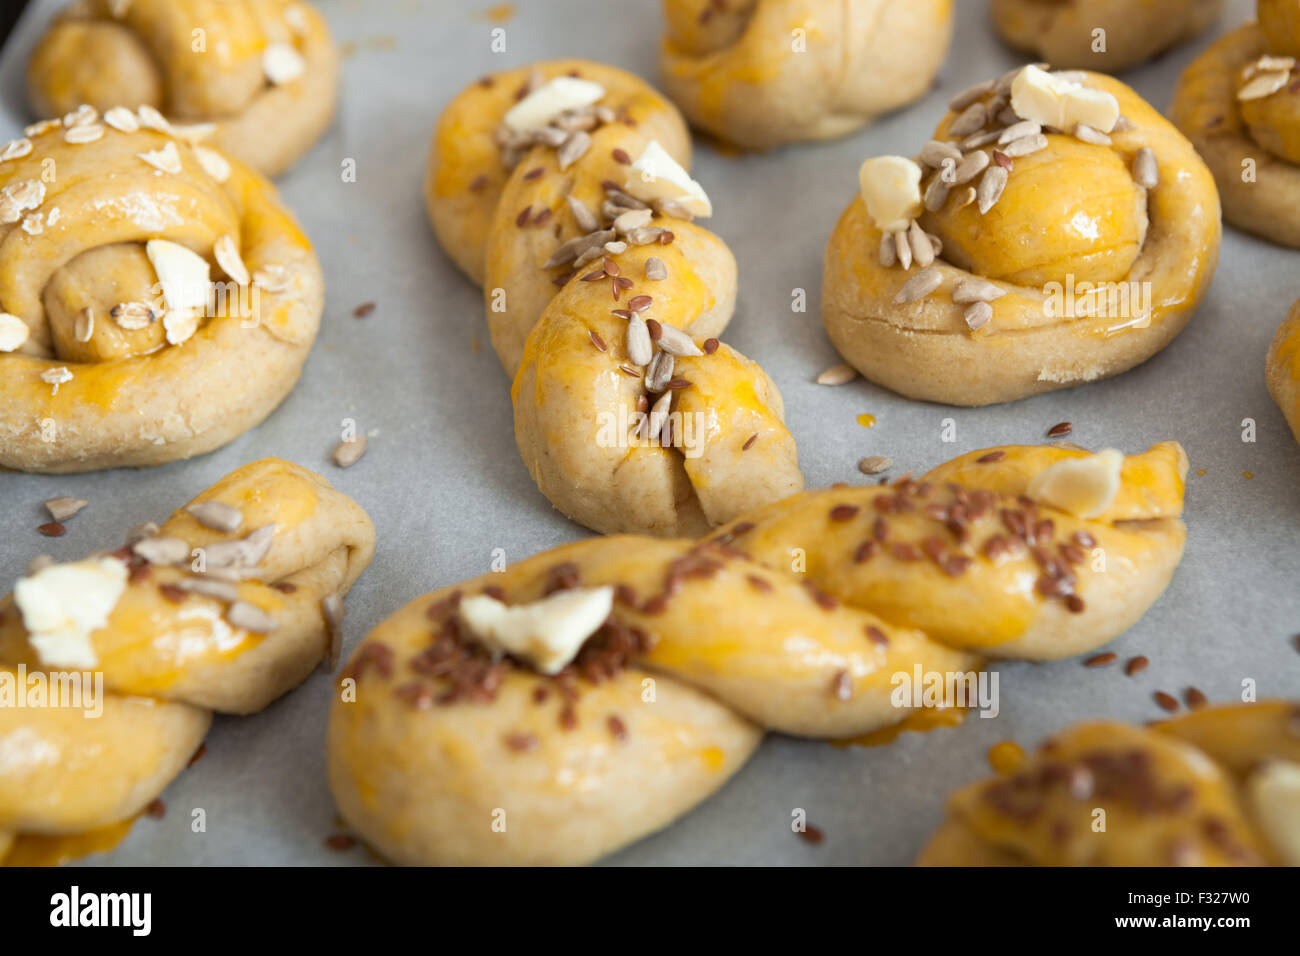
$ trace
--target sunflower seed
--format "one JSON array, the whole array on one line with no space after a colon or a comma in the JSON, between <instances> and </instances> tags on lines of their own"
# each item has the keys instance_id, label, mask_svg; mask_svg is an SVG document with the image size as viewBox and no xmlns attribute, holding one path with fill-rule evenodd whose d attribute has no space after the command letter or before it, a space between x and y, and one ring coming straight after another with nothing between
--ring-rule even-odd
<instances>
[{"instance_id":1,"label":"sunflower seed","mask_svg":"<svg viewBox=\"0 0 1300 956\"><path fill-rule=\"evenodd\" d=\"M658 340L659 347L664 351L676 356L698 356L703 354L693 341L686 333L675 327L661 322L662 333Z\"/></svg>"},{"instance_id":2,"label":"sunflower seed","mask_svg":"<svg viewBox=\"0 0 1300 956\"><path fill-rule=\"evenodd\" d=\"M934 261L934 250L929 237L914 219L908 229L908 239L912 252L914 263L923 268L930 266Z\"/></svg>"},{"instance_id":3,"label":"sunflower seed","mask_svg":"<svg viewBox=\"0 0 1300 956\"><path fill-rule=\"evenodd\" d=\"M934 212L939 210L946 203L950 190L948 185L943 178L943 174L939 173L933 177L924 194L924 207L929 211Z\"/></svg>"},{"instance_id":4,"label":"sunflower seed","mask_svg":"<svg viewBox=\"0 0 1300 956\"><path fill-rule=\"evenodd\" d=\"M138 541L158 535L160 528L153 522L149 521L137 525L131 528L128 532L126 539L126 544L131 547Z\"/></svg>"},{"instance_id":5,"label":"sunflower seed","mask_svg":"<svg viewBox=\"0 0 1300 956\"><path fill-rule=\"evenodd\" d=\"M988 167L983 175L977 188L977 195L980 213L985 214L993 207L1001 196L1006 186L1008 179L1008 174L1006 169L998 165L993 165Z\"/></svg>"},{"instance_id":6,"label":"sunflower seed","mask_svg":"<svg viewBox=\"0 0 1300 956\"><path fill-rule=\"evenodd\" d=\"M671 353L664 351L657 351L646 370L645 380L647 392L656 393L663 391L668 381L672 380L675 363L675 359Z\"/></svg>"},{"instance_id":7,"label":"sunflower seed","mask_svg":"<svg viewBox=\"0 0 1300 956\"><path fill-rule=\"evenodd\" d=\"M648 432L647 437L652 441L660 437L668 420L674 393L670 390L664 392L653 404L647 418L648 424Z\"/></svg>"},{"instance_id":8,"label":"sunflower seed","mask_svg":"<svg viewBox=\"0 0 1300 956\"><path fill-rule=\"evenodd\" d=\"M961 148L965 151L975 150L981 148L997 141L1001 134L1001 130L993 130L986 132L980 133L965 140L961 143Z\"/></svg>"},{"instance_id":9,"label":"sunflower seed","mask_svg":"<svg viewBox=\"0 0 1300 956\"><path fill-rule=\"evenodd\" d=\"M57 522L63 522L72 517L88 505L88 501L65 496L49 499L44 503L53 520Z\"/></svg>"},{"instance_id":10,"label":"sunflower seed","mask_svg":"<svg viewBox=\"0 0 1300 956\"><path fill-rule=\"evenodd\" d=\"M963 137L968 136L982 129L988 121L989 117L987 109L983 103L973 102L952 122L947 133L954 137Z\"/></svg>"},{"instance_id":11,"label":"sunflower seed","mask_svg":"<svg viewBox=\"0 0 1300 956\"><path fill-rule=\"evenodd\" d=\"M265 611L247 602L240 600L236 600L227 608L226 617L230 624L238 628L255 633L268 633L274 630L277 625L275 619Z\"/></svg>"},{"instance_id":12,"label":"sunflower seed","mask_svg":"<svg viewBox=\"0 0 1300 956\"><path fill-rule=\"evenodd\" d=\"M1000 145L1004 145L1022 137L1041 133L1042 127L1040 123L1032 120L1017 121L1003 130L997 141Z\"/></svg>"},{"instance_id":13,"label":"sunflower seed","mask_svg":"<svg viewBox=\"0 0 1300 956\"><path fill-rule=\"evenodd\" d=\"M242 523L243 517L239 509L227 503L214 500L208 500L188 506L185 510L203 526L213 530L229 533L237 531Z\"/></svg>"},{"instance_id":14,"label":"sunflower seed","mask_svg":"<svg viewBox=\"0 0 1300 956\"><path fill-rule=\"evenodd\" d=\"M928 234L934 256L937 258L941 255L943 248L943 241L936 235L932 234Z\"/></svg>"},{"instance_id":15,"label":"sunflower seed","mask_svg":"<svg viewBox=\"0 0 1300 956\"><path fill-rule=\"evenodd\" d=\"M1134 123L1121 113L1118 117L1112 129L1111 133L1117 133L1130 131L1136 128Z\"/></svg>"},{"instance_id":16,"label":"sunflower seed","mask_svg":"<svg viewBox=\"0 0 1300 956\"><path fill-rule=\"evenodd\" d=\"M322 599L321 606L326 625L327 633L330 639L330 646L327 659L327 666L329 671L333 671L341 657L344 629L344 622L346 611L343 599L338 593L331 593Z\"/></svg>"},{"instance_id":17,"label":"sunflower seed","mask_svg":"<svg viewBox=\"0 0 1300 956\"><path fill-rule=\"evenodd\" d=\"M1084 142L1096 145L1112 145L1112 140L1110 136L1085 123L1079 123L1074 128L1073 135L1078 139Z\"/></svg>"},{"instance_id":18,"label":"sunflower seed","mask_svg":"<svg viewBox=\"0 0 1300 956\"><path fill-rule=\"evenodd\" d=\"M908 238L907 230L903 230L892 234L892 236L896 249L897 258L903 270L906 271L910 269L913 261L912 252Z\"/></svg>"},{"instance_id":19,"label":"sunflower seed","mask_svg":"<svg viewBox=\"0 0 1300 956\"><path fill-rule=\"evenodd\" d=\"M997 124L1003 127L1010 127L1022 121L1019 116L1011 106L1006 106L994 115L990 110L991 115L993 115Z\"/></svg>"},{"instance_id":20,"label":"sunflower seed","mask_svg":"<svg viewBox=\"0 0 1300 956\"><path fill-rule=\"evenodd\" d=\"M120 327L126 330L137 330L145 328L157 320L157 316L147 304L142 302L127 302L113 306L110 311L110 315Z\"/></svg>"},{"instance_id":21,"label":"sunflower seed","mask_svg":"<svg viewBox=\"0 0 1300 956\"><path fill-rule=\"evenodd\" d=\"M975 202L977 197L977 191L975 187L967 187L965 191L959 195L959 198L954 208L958 210L965 208Z\"/></svg>"},{"instance_id":22,"label":"sunflower seed","mask_svg":"<svg viewBox=\"0 0 1300 956\"><path fill-rule=\"evenodd\" d=\"M175 586L186 592L195 593L228 602L237 601L238 593L236 585L231 582L208 577L186 577L175 582Z\"/></svg>"},{"instance_id":23,"label":"sunflower seed","mask_svg":"<svg viewBox=\"0 0 1300 956\"><path fill-rule=\"evenodd\" d=\"M556 156L560 171L566 170L585 155L591 146L592 140L589 134L582 130L575 130L569 134L557 149Z\"/></svg>"},{"instance_id":24,"label":"sunflower seed","mask_svg":"<svg viewBox=\"0 0 1300 956\"><path fill-rule=\"evenodd\" d=\"M94 316L93 309L89 306L77 315L74 328L74 335L77 341L83 343L90 341L93 335L94 329Z\"/></svg>"},{"instance_id":25,"label":"sunflower seed","mask_svg":"<svg viewBox=\"0 0 1300 956\"><path fill-rule=\"evenodd\" d=\"M989 302L997 300L1006 294L1005 290L993 283L983 279L972 277L960 280L955 286L952 292L953 302L959 304L967 304L977 302Z\"/></svg>"},{"instance_id":26,"label":"sunflower seed","mask_svg":"<svg viewBox=\"0 0 1300 956\"><path fill-rule=\"evenodd\" d=\"M882 233L879 248L878 261L882 267L888 269L893 268L897 261L897 255L895 241L893 235L888 233Z\"/></svg>"},{"instance_id":27,"label":"sunflower seed","mask_svg":"<svg viewBox=\"0 0 1300 956\"><path fill-rule=\"evenodd\" d=\"M858 464L858 468L863 474L872 475L878 474L888 470L893 466L893 461L889 457L883 456L869 456L861 459Z\"/></svg>"},{"instance_id":28,"label":"sunflower seed","mask_svg":"<svg viewBox=\"0 0 1300 956\"><path fill-rule=\"evenodd\" d=\"M333 463L340 468L346 468L356 463L364 454L367 448L368 440L364 435L359 434L349 441L345 440L336 447L332 454Z\"/></svg>"},{"instance_id":29,"label":"sunflower seed","mask_svg":"<svg viewBox=\"0 0 1300 956\"><path fill-rule=\"evenodd\" d=\"M584 235L599 229L599 221L586 205L580 200L569 194L567 201L570 210L579 229Z\"/></svg>"},{"instance_id":30,"label":"sunflower seed","mask_svg":"<svg viewBox=\"0 0 1300 956\"><path fill-rule=\"evenodd\" d=\"M1038 133L1017 138L1004 146L1001 152L1010 157L1022 157L1039 151L1047 147L1048 141L1045 135Z\"/></svg>"},{"instance_id":31,"label":"sunflower seed","mask_svg":"<svg viewBox=\"0 0 1300 956\"><path fill-rule=\"evenodd\" d=\"M896 295L893 300L895 304L903 304L915 302L925 298L935 291L942 284L943 276L940 270L933 265L918 272L905 282Z\"/></svg>"},{"instance_id":32,"label":"sunflower seed","mask_svg":"<svg viewBox=\"0 0 1300 956\"><path fill-rule=\"evenodd\" d=\"M633 229L645 227L649 224L653 216L652 210L629 210L619 215L614 221L613 226L616 232L623 234Z\"/></svg>"},{"instance_id":33,"label":"sunflower seed","mask_svg":"<svg viewBox=\"0 0 1300 956\"><path fill-rule=\"evenodd\" d=\"M955 163L961 161L962 153L954 144L937 140L931 140L922 147L919 156L922 163L937 169L942 168L945 160L951 160Z\"/></svg>"},{"instance_id":34,"label":"sunflower seed","mask_svg":"<svg viewBox=\"0 0 1300 956\"><path fill-rule=\"evenodd\" d=\"M1257 74L1240 88L1237 94L1238 101L1248 101L1265 98L1275 93L1286 85L1290 77L1288 72L1274 72L1270 71Z\"/></svg>"},{"instance_id":35,"label":"sunflower seed","mask_svg":"<svg viewBox=\"0 0 1300 956\"><path fill-rule=\"evenodd\" d=\"M640 316L634 313L629 321L626 336L626 350L629 360L638 367L648 365L653 357L653 349L647 326Z\"/></svg>"},{"instance_id":36,"label":"sunflower seed","mask_svg":"<svg viewBox=\"0 0 1300 956\"><path fill-rule=\"evenodd\" d=\"M1133 166L1133 175L1138 184L1148 189L1154 189L1159 183L1159 173L1157 161L1154 152L1148 147L1142 147L1135 156Z\"/></svg>"},{"instance_id":37,"label":"sunflower seed","mask_svg":"<svg viewBox=\"0 0 1300 956\"><path fill-rule=\"evenodd\" d=\"M658 257L652 256L647 259L644 265L644 272L646 279L656 281L661 281L668 278L668 274L665 263Z\"/></svg>"},{"instance_id":38,"label":"sunflower seed","mask_svg":"<svg viewBox=\"0 0 1300 956\"><path fill-rule=\"evenodd\" d=\"M606 199L618 206L628 209L646 209L650 208L649 204L616 187L606 189Z\"/></svg>"},{"instance_id":39,"label":"sunflower seed","mask_svg":"<svg viewBox=\"0 0 1300 956\"><path fill-rule=\"evenodd\" d=\"M190 557L190 548L187 542L173 537L147 537L134 543L132 549L135 554L152 564L171 565L183 562Z\"/></svg>"},{"instance_id":40,"label":"sunflower seed","mask_svg":"<svg viewBox=\"0 0 1300 956\"><path fill-rule=\"evenodd\" d=\"M622 241L612 241L604 244L603 248L605 252L611 255L617 255L627 250L627 243Z\"/></svg>"},{"instance_id":41,"label":"sunflower seed","mask_svg":"<svg viewBox=\"0 0 1300 956\"><path fill-rule=\"evenodd\" d=\"M542 268L545 270L569 263L575 260L579 254L590 247L590 238L586 235L581 235L568 240L556 248L548 259L543 263Z\"/></svg>"},{"instance_id":42,"label":"sunflower seed","mask_svg":"<svg viewBox=\"0 0 1300 956\"><path fill-rule=\"evenodd\" d=\"M659 227L642 227L636 229L630 230L625 237L628 241L635 245L643 245L657 243L665 230Z\"/></svg>"},{"instance_id":43,"label":"sunflower seed","mask_svg":"<svg viewBox=\"0 0 1300 956\"><path fill-rule=\"evenodd\" d=\"M816 379L816 384L828 386L838 386L846 384L856 378L857 374L856 370L847 364L841 363L825 370Z\"/></svg>"},{"instance_id":44,"label":"sunflower seed","mask_svg":"<svg viewBox=\"0 0 1300 956\"><path fill-rule=\"evenodd\" d=\"M990 161L989 154L981 150L977 150L966 155L954 170L954 180L953 185L965 184L969 182L989 165Z\"/></svg>"},{"instance_id":45,"label":"sunflower seed","mask_svg":"<svg viewBox=\"0 0 1300 956\"><path fill-rule=\"evenodd\" d=\"M974 332L986 325L991 320L993 313L993 307L987 302L980 301L971 304L964 310L964 319L970 331Z\"/></svg>"},{"instance_id":46,"label":"sunflower seed","mask_svg":"<svg viewBox=\"0 0 1300 956\"><path fill-rule=\"evenodd\" d=\"M994 90L994 80L988 80L969 87L956 95L949 102L948 106L951 111L956 112L963 110L976 100L981 99Z\"/></svg>"}]
</instances>

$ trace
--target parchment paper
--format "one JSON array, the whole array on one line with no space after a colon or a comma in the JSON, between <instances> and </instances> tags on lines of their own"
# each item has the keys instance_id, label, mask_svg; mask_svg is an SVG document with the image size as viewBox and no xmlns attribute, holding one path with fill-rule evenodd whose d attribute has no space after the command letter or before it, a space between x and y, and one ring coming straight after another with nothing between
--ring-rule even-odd
<instances>
[{"instance_id":1,"label":"parchment paper","mask_svg":"<svg viewBox=\"0 0 1300 956\"><path fill-rule=\"evenodd\" d=\"M951 93L1020 62L994 38L984 0L960 0L955 46L936 89L925 100L841 141L732 158L699 144L695 169L717 212L706 225L730 243L740 264L740 303L725 340L764 365L782 389L808 487L865 480L854 467L863 455L882 454L917 473L967 450L1001 443L1042 441L1053 423L1074 422L1074 442L1138 451L1163 438L1183 441L1193 462L1187 497L1188 548L1171 586L1140 623L1107 649L1152 658L1149 670L1131 679L1118 667L1086 670L1078 661L1001 664L1001 714L869 749L773 737L727 787L675 825L611 858L621 864L907 864L940 820L947 792L989 772L986 750L1002 738L1030 746L1069 722L1101 716L1140 721L1161 717L1151 693L1197 686L1215 700L1238 700L1243 679L1256 680L1260 696L1300 693L1300 658L1291 641L1300 626L1300 452L1264 385L1267 344L1300 289L1300 255L1227 229L1216 281L1190 326L1165 352L1120 378L1006 405L970 411L907 401L861 380L840 389L816 386L815 375L838 361L819 322L822 251L832 226L856 189L858 165L869 154L913 152L926 140ZM419 192L431 133L441 108L459 89L487 71L570 54L603 59L654 80L661 11L652 0L523 0L503 24L488 17L489 0L318 0L346 54L339 117L323 141L278 183L316 245L328 279L324 326L296 390L268 421L218 452L158 468L61 477L0 474L0 584L7 590L37 552L68 561L120 539L131 524L164 516L224 474L257 457L280 456L321 471L369 510L380 536L375 560L348 598L348 648L408 599L488 569L493 547L516 559L585 535L536 490L515 450L508 382L488 344L479 292L442 254L426 221ZM86 861L116 864L360 864L372 862L364 850L329 851L323 838L339 829L325 775L324 734L332 681L322 671L258 716L216 720L204 759L166 790L164 820L142 819L116 851ZM16 135L26 122L22 74L31 47L60 0L30 7L0 58L0 139ZM1254 0L1235 0L1211 35L1124 76L1153 105L1167 108L1178 74L1212 36L1253 16ZM37 535L45 499L74 495L92 502L57 540ZM365 459L345 472L327 463L345 417L372 434ZM791 833L792 810L802 807L826 840L814 846ZM490 52L490 30L505 28L507 52ZM191 809L206 810L207 833L191 833ZM945 418L955 421L956 443L940 441ZM341 165L355 159L357 182L342 182ZM796 289L807 291L807 312L790 309ZM1246 418L1257 423L1256 442L1241 440ZM351 311L370 300L378 307L364 320ZM854 421L864 411L879 421L868 430Z\"/></svg>"}]
</instances>

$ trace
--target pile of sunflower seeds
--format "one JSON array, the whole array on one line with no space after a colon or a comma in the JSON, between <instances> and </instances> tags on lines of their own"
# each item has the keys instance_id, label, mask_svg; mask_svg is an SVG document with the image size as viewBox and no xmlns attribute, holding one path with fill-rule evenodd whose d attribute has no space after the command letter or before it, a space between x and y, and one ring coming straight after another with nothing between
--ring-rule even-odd
<instances>
[{"instance_id":1,"label":"pile of sunflower seeds","mask_svg":"<svg viewBox=\"0 0 1300 956\"><path fill-rule=\"evenodd\" d=\"M528 131L514 130L503 122L496 128L495 141L500 149L503 163L511 171L535 145L543 145L556 149L560 170L566 170L584 156L591 145L591 131L602 125L614 122L617 116L609 107L593 105L563 111L540 130ZM516 96L521 100L546 82L539 71L534 71Z\"/></svg>"},{"instance_id":2,"label":"pile of sunflower seeds","mask_svg":"<svg viewBox=\"0 0 1300 956\"><path fill-rule=\"evenodd\" d=\"M616 255L626 250L629 245L645 245L662 242L671 234L669 230L651 223L655 213L654 207L630 195L611 181L604 184L605 197L597 214L573 195L567 196L567 203L581 234L561 243L543 265L543 270L568 265L575 270L606 255Z\"/></svg>"}]
</instances>

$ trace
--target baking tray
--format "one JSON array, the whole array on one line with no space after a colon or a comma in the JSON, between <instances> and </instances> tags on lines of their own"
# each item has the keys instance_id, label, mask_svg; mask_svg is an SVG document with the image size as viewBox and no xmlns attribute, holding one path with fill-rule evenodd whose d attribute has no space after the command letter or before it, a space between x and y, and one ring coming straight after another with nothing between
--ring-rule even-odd
<instances>
[{"instance_id":1,"label":"baking tray","mask_svg":"<svg viewBox=\"0 0 1300 956\"><path fill-rule=\"evenodd\" d=\"M1186 331L1152 361L1116 379L992 408L960 409L905 400L860 379L839 389L814 385L816 374L838 361L819 321L822 251L832 226L856 190L858 165L870 154L913 152L926 140L952 92L1020 63L993 35L984 0L959 0L955 44L935 90L922 101L838 142L732 157L698 142L695 171L717 210L705 224L731 244L740 265L739 308L724 338L766 368L781 388L808 487L863 480L855 464L864 455L887 454L900 472L921 472L963 451L995 444L1042 441L1049 426L1069 420L1079 444L1138 451L1159 440L1178 439L1190 453L1187 554L1164 596L1133 629L1107 647L1123 657L1145 654L1153 664L1135 677L1074 662L999 664L1001 713L872 748L772 737L722 791L675 825L609 858L612 864L907 864L940 820L949 791L988 772L987 748L1007 738L1028 746L1071 721L1100 716L1139 721L1160 717L1151 694L1197 686L1213 700L1237 700L1248 679L1262 696L1300 693L1300 658L1292 639L1300 624L1300 451L1265 388L1263 366L1268 342L1300 289L1300 255L1228 229L1214 285ZM488 343L479 291L443 256L426 221L419 194L431 133L441 108L464 86L484 73L554 56L599 58L654 80L661 23L657 2L524 0L510 7L450 0L318 1L345 53L339 116L326 136L278 185L318 249L328 281L322 331L295 391L265 423L215 453L157 468L60 477L0 473L0 579L7 589L37 552L68 561L119 540L130 525L164 516L227 472L262 456L280 456L320 471L369 510L379 535L375 560L348 597L347 648L410 598L487 570L495 547L515 560L586 535L537 492L515 449L508 381ZM332 679L320 672L258 716L216 719L204 758L165 791L166 817L140 820L115 851L86 858L85 864L368 864L365 851L332 852L323 841L340 828L325 779L324 731L332 694ZM0 56L0 137L14 136L26 122L22 77L27 54L61 0L32 3ZM1123 77L1151 103L1166 108L1181 70L1217 34L1252 17L1254 0L1233 0L1211 34ZM38 536L45 500L61 494L90 500L59 540ZM371 436L367 456L345 472L328 463L346 418ZM798 839L790 827L796 807L826 836L819 845ZM190 832L192 809L206 810L207 833ZM493 29L505 29L506 52L491 52ZM807 312L791 311L797 289L807 292ZM346 158L356 162L355 183L340 176ZM1255 441L1243 442L1244 420L1255 421ZM947 419L955 423L955 443L941 441ZM362 320L352 310L368 301L377 308ZM862 412L876 416L874 428L856 424Z\"/></svg>"}]
</instances>

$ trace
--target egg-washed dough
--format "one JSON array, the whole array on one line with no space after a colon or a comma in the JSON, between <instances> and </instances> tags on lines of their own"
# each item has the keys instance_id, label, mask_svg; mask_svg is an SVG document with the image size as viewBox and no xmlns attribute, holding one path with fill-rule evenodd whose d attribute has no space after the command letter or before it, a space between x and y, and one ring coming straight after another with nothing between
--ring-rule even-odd
<instances>
[{"instance_id":1,"label":"egg-washed dough","mask_svg":"<svg viewBox=\"0 0 1300 956\"><path fill-rule=\"evenodd\" d=\"M15 352L0 352L0 375L5 381L6 400L0 404L0 465L22 471L61 473L161 464L219 448L263 420L292 389L317 333L323 305L323 278L312 246L267 180L237 161L154 128L120 132L89 111L74 121L79 129L102 127L102 136L91 142L67 142L71 127L58 119L30 128L16 149L21 155L0 163L0 192L21 190L40 201L0 227L0 309L28 325L28 340ZM167 303L148 252L151 239L181 244L208 262L212 299L193 336L169 345ZM116 307L132 302L151 306L154 317L142 329L126 329L112 314ZM215 252L219 241L232 244L249 275L226 275ZM82 342L76 330L90 316L91 338ZM51 183L42 176L48 162L59 172ZM159 169L173 159L179 161L178 173Z\"/></svg>"},{"instance_id":2,"label":"egg-washed dough","mask_svg":"<svg viewBox=\"0 0 1300 956\"><path fill-rule=\"evenodd\" d=\"M1110 73L1123 71L1198 36L1212 25L1223 9L1224 0L1044 0L992 0L991 13L995 27L1009 45L1049 62L1053 67L1067 69L1083 68Z\"/></svg>"},{"instance_id":3,"label":"egg-washed dough","mask_svg":"<svg viewBox=\"0 0 1300 956\"><path fill-rule=\"evenodd\" d=\"M159 795L185 766L206 734L213 713L253 714L298 685L331 653L332 640L323 603L328 596L345 594L370 562L376 540L366 512L317 474L280 459L262 459L229 474L189 503L220 502L238 509L243 523L234 533L211 530L182 508L160 527L158 536L178 538L204 553L220 542L240 540L263 526L274 526L270 549L253 575L236 584L239 599L270 615L276 626L266 634L254 633L227 619L231 607L224 599L176 589L194 577L190 556L180 565L149 565L127 546L112 554L131 568L127 584L104 625L89 634L104 688L103 715L91 720L77 706L0 707L0 831L0 835L68 836L129 820ZM43 664L11 595L0 599L0 668L16 680L20 667L51 680L61 670Z\"/></svg>"},{"instance_id":4,"label":"egg-washed dough","mask_svg":"<svg viewBox=\"0 0 1300 956\"><path fill-rule=\"evenodd\" d=\"M289 167L316 142L334 116L340 59L323 16L302 0L79 0L66 7L54 20L33 50L27 73L29 104L35 117L61 115L86 103L104 111L115 105L156 107L177 124L214 124L201 141L234 156L265 175L275 176ZM300 62L302 71L295 76L277 72L276 55ZM270 49L270 70L264 61Z\"/></svg>"},{"instance_id":5,"label":"egg-washed dough","mask_svg":"<svg viewBox=\"0 0 1300 956\"><path fill-rule=\"evenodd\" d=\"M1144 727L1109 721L1076 724L1049 738L1019 769L1006 776L971 784L950 796L947 817L918 858L920 866L1201 866L1295 864L1277 836L1274 804L1263 810L1254 796L1258 775L1277 762L1300 774L1300 703L1272 700L1255 703L1218 705ZM1098 809L1105 811L1105 830L1094 828ZM1298 807L1292 795L1290 814ZM1290 837L1291 854L1298 842Z\"/></svg>"},{"instance_id":6,"label":"egg-washed dough","mask_svg":"<svg viewBox=\"0 0 1300 956\"><path fill-rule=\"evenodd\" d=\"M1292 308L1277 332L1271 344L1266 361L1266 380L1271 395L1281 410L1297 441L1300 441L1300 300Z\"/></svg>"},{"instance_id":7,"label":"egg-washed dough","mask_svg":"<svg viewBox=\"0 0 1300 956\"><path fill-rule=\"evenodd\" d=\"M665 90L693 124L730 143L749 149L843 136L885 114L928 93L948 52L953 26L953 0L729 0L663 0L667 28L661 55L661 75Z\"/></svg>"},{"instance_id":8,"label":"egg-washed dough","mask_svg":"<svg viewBox=\"0 0 1300 956\"><path fill-rule=\"evenodd\" d=\"M1169 114L1194 145L1212 171L1222 196L1224 218L1236 227L1282 245L1300 248L1300 94L1294 90L1300 73L1294 70L1280 89L1267 97L1246 101L1237 99L1244 70L1265 55L1300 57L1300 1L1272 2L1264 0L1259 4L1260 23L1249 23L1224 35L1189 65L1180 79Z\"/></svg>"},{"instance_id":9,"label":"egg-washed dough","mask_svg":"<svg viewBox=\"0 0 1300 956\"><path fill-rule=\"evenodd\" d=\"M689 456L679 447L613 440L627 432L616 428L645 392L643 374L627 355L627 318L614 313L641 295L654 300L639 316L684 330L700 349L721 332L731 317L736 296L736 266L731 251L717 236L685 219L657 214L650 226L669 231L670 243L633 244L576 269L570 264L542 268L559 246L583 234L566 199L571 196L599 216L610 183L623 185L645 147L654 140L686 170L690 164L690 137L678 111L642 80L621 70L583 60L556 60L489 75L463 90L445 109L434 136L424 193L431 222L444 248L460 268L482 286L492 345L513 382L516 440L521 456L542 492L566 515L596 531L696 536L760 502L776 500L803 488L794 441L784 424L781 394L762 368L725 344L709 355L676 358L674 376L691 384L676 391L672 410L691 419L695 446ZM572 165L561 171L555 147L533 146L509 169L496 138L506 112L529 90L566 75L601 84L606 93L599 103L618 117L591 130L591 147ZM613 279L601 276L607 260L630 285L614 298ZM661 259L668 278L654 281L645 276L649 257Z\"/></svg>"},{"instance_id":10,"label":"egg-washed dough","mask_svg":"<svg viewBox=\"0 0 1300 956\"><path fill-rule=\"evenodd\" d=\"M878 256L882 236L856 193L833 231L826 250L823 283L823 321L833 343L845 359L867 378L907 397L966 406L996 403L1103 379L1128 370L1160 351L1184 328L1209 285L1217 265L1221 234L1219 202L1213 179L1189 142L1166 120L1125 84L1102 74L1083 73L1083 85L1111 93L1132 129L1112 133L1112 145L1095 145L1048 131L1046 149L1014 159L1006 190L987 214L980 216L976 203L959 210L961 186L955 186L938 213L925 212L919 222L945 241L935 263L943 282L927 297L903 305L894 301L902 286L920 268L883 267ZM1131 303L1144 301L1150 309L1112 316L1108 306L1092 316L1051 315L1071 283L1108 282ZM987 278L1005 293L992 304L992 320L973 333L963 317L967 306L952 302L951 292L962 279ZM1143 146L1154 151L1159 183L1148 192L1130 181L1129 170ZM935 132L942 141L955 116L950 110Z\"/></svg>"},{"instance_id":11,"label":"egg-washed dough","mask_svg":"<svg viewBox=\"0 0 1300 956\"><path fill-rule=\"evenodd\" d=\"M624 536L590 539L558 548L417 599L379 625L355 651L344 675L355 679L355 700L335 700L328 735L330 787L346 822L385 858L404 864L570 864L590 862L668 824L720 788L753 752L765 730L813 738L850 738L900 722L911 712L890 702L895 672L973 673L984 658L1054 659L1088 652L1131 627L1164 590L1182 554L1185 532L1181 517L1186 459L1179 444L1168 442L1123 460L1119 489L1101 514L1088 521L1022 498L1043 468L1087 453L1062 448L1015 446L966 454L913 481L809 491L758 509L698 541ZM565 670L549 678L512 658L494 661L458 623L458 602L483 592L513 606L571 587L615 587L614 612ZM1037 543L1001 552L988 542L1027 527ZM1042 583L1053 562L1073 579L1067 596ZM792 569L792 548L804 555L807 571Z\"/></svg>"}]
</instances>

